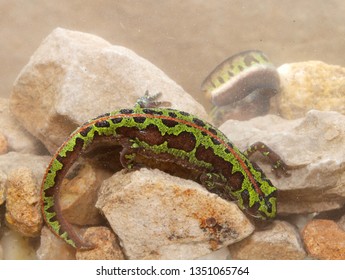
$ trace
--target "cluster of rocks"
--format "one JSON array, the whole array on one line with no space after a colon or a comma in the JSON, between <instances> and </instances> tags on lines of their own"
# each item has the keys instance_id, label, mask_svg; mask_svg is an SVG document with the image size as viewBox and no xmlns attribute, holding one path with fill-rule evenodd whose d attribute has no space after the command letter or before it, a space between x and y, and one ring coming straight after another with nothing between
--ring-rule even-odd
<instances>
[{"instance_id":1,"label":"cluster of rocks","mask_svg":"<svg viewBox=\"0 0 345 280\"><path fill-rule=\"evenodd\" d=\"M309 62L281 67L282 93L276 97L271 108L282 115L268 115L245 121L228 120L219 128L242 150L258 140L264 142L279 154L293 168L289 177L276 178L264 158L257 155L255 159L279 190L277 219L263 227L256 226L235 204L207 191L197 183L169 175L159 170L142 169L132 172L121 171L114 174L100 166L92 164L92 159L80 160L72 175L65 178L61 192L61 206L67 219L79 228L85 240L97 244L96 249L87 251L75 250L53 235L43 222L40 207L40 185L51 156L68 135L86 120L119 108L130 108L148 89L151 93L162 92L162 100L170 102L171 107L194 114L207 121L208 117L203 107L160 70L128 49L112 45L100 38L92 35L58 28L47 37L18 76L9 100L0 99L0 259L180 259L212 258L223 259L345 259L345 143L344 88L345 70L318 62ZM310 108L310 100L315 101Z\"/></svg>"}]
</instances>

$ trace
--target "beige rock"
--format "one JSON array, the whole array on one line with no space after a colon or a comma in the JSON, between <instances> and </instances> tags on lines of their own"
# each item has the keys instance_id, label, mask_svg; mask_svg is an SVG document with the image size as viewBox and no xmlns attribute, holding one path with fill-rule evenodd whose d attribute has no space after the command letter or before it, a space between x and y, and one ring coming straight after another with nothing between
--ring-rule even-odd
<instances>
[{"instance_id":1,"label":"beige rock","mask_svg":"<svg viewBox=\"0 0 345 280\"><path fill-rule=\"evenodd\" d=\"M334 221L328 220L318 220L316 219L307 224L302 233L302 236L306 249L311 256L317 259L338 260L345 260L345 231L340 228Z\"/></svg>"},{"instance_id":2,"label":"beige rock","mask_svg":"<svg viewBox=\"0 0 345 280\"><path fill-rule=\"evenodd\" d=\"M32 260L36 259L36 255L30 239L21 235L15 231L6 229L2 234L0 242L0 247L1 245L3 252L1 257L5 260Z\"/></svg>"},{"instance_id":3,"label":"beige rock","mask_svg":"<svg viewBox=\"0 0 345 280\"><path fill-rule=\"evenodd\" d=\"M345 202L345 150L343 149L345 141L345 116L336 112L324 112L312 110L308 113L304 119L286 120L274 115L270 115L253 119L249 121L227 121L220 128L241 150L245 150L249 145L257 141L261 141L278 153L287 164L297 168L290 171L291 176L278 178L271 172L271 168L262 156L255 156L251 159L257 162L262 168L267 176L279 190L278 205L278 213L283 214L320 212L342 207Z\"/></svg>"},{"instance_id":4,"label":"beige rock","mask_svg":"<svg viewBox=\"0 0 345 280\"><path fill-rule=\"evenodd\" d=\"M41 239L40 246L37 251L37 258L41 260L71 260L75 259L76 250L59 238L52 233L48 228L49 227L43 226L41 233Z\"/></svg>"},{"instance_id":5,"label":"beige rock","mask_svg":"<svg viewBox=\"0 0 345 280\"><path fill-rule=\"evenodd\" d=\"M95 206L97 199L97 192L104 177L109 177L101 170L93 168L91 165L87 164L78 172L78 175L69 181L65 179L65 184L62 185L60 193L60 204L65 218L71 223L78 225L97 225L103 220L98 210Z\"/></svg>"},{"instance_id":6,"label":"beige rock","mask_svg":"<svg viewBox=\"0 0 345 280\"><path fill-rule=\"evenodd\" d=\"M199 257L238 241L252 233L254 227L234 202L228 202L209 192L195 182L172 176L158 170L142 169L131 173L119 172L103 183L99 194L99 198L96 205L104 214L112 228L119 238L125 254L130 259L191 259Z\"/></svg>"},{"instance_id":7,"label":"beige rock","mask_svg":"<svg viewBox=\"0 0 345 280\"><path fill-rule=\"evenodd\" d=\"M171 107L197 114L202 118L208 117L203 108L177 84L166 76L163 72L146 60L140 57L130 50L119 46L114 46L102 39L94 35L57 28L45 39L16 79L10 101L11 111L25 128L42 141L47 148L52 153L77 126L92 118L104 113L120 108L131 108L139 97L143 96L147 89L152 93L163 92L162 100L171 102Z\"/></svg>"},{"instance_id":8,"label":"beige rock","mask_svg":"<svg viewBox=\"0 0 345 280\"><path fill-rule=\"evenodd\" d=\"M308 61L298 63L284 64L278 68L281 80L281 86L282 90L280 94L273 98L277 111L285 118L292 119L304 117L307 112L313 109L324 111L336 111L345 114L345 68L335 65L329 65L320 61Z\"/></svg>"},{"instance_id":9,"label":"beige rock","mask_svg":"<svg viewBox=\"0 0 345 280\"><path fill-rule=\"evenodd\" d=\"M5 216L8 226L23 235L33 237L39 235L43 222L40 207L40 198L39 187L31 171L26 168L18 168L10 173L8 176L7 183L6 212Z\"/></svg>"},{"instance_id":10,"label":"beige rock","mask_svg":"<svg viewBox=\"0 0 345 280\"><path fill-rule=\"evenodd\" d=\"M16 169L20 166L28 168L32 171L38 182L41 183L42 178L45 171L51 158L50 156L41 156L30 154L24 154L16 152L10 152L0 156L0 168L5 174L9 174L12 170Z\"/></svg>"},{"instance_id":11,"label":"beige rock","mask_svg":"<svg viewBox=\"0 0 345 280\"><path fill-rule=\"evenodd\" d=\"M6 186L7 176L1 169L0 171L0 205L1 205L5 202L6 192ZM1 226L1 222L0 224Z\"/></svg>"},{"instance_id":12,"label":"beige rock","mask_svg":"<svg viewBox=\"0 0 345 280\"><path fill-rule=\"evenodd\" d=\"M296 229L290 224L276 219L269 228L261 231L256 231L249 237L237 243L230 245L229 248L232 259L238 259L245 260L243 259L262 260L266 259L273 260L288 260L305 259L306 254L301 243L299 235Z\"/></svg>"},{"instance_id":13,"label":"beige rock","mask_svg":"<svg viewBox=\"0 0 345 280\"><path fill-rule=\"evenodd\" d=\"M87 229L82 238L88 243L96 245L96 248L92 250L78 250L76 256L77 260L123 260L124 256L113 232L105 227L93 227Z\"/></svg>"},{"instance_id":14,"label":"beige rock","mask_svg":"<svg viewBox=\"0 0 345 280\"><path fill-rule=\"evenodd\" d=\"M6 137L5 138L4 134L0 133L0 155L4 154L8 152L8 143Z\"/></svg>"},{"instance_id":15,"label":"beige rock","mask_svg":"<svg viewBox=\"0 0 345 280\"><path fill-rule=\"evenodd\" d=\"M8 148L8 150L13 151L24 153L28 153L37 154L41 152L44 148L40 142L36 139L27 131L20 124L11 113L9 109L9 100L4 98L0 98L0 130L6 139Z\"/></svg>"}]
</instances>

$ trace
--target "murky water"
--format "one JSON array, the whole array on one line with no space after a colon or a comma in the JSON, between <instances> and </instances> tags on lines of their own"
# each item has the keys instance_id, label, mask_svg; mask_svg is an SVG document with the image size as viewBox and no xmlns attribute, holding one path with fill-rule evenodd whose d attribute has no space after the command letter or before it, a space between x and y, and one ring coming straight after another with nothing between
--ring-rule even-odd
<instances>
[{"instance_id":1,"label":"murky water","mask_svg":"<svg viewBox=\"0 0 345 280\"><path fill-rule=\"evenodd\" d=\"M202 246L190 255L181 253L183 258L203 257L223 243L229 245L225 254L208 258L261 259L345 259L345 217L345 153L345 67L345 4L341 0L325 1L233 1L101 1L78 1L56 3L44 1L0 1L1 20L0 35L4 39L0 47L0 94L2 98L0 110L0 240L0 259L51 258L76 258L73 249L50 240L49 230L45 229L40 237L42 220L33 226L23 225L15 219L22 216L15 204L17 197L29 197L35 202L29 203L23 199L23 208L30 214L30 223L39 220L40 197L31 194L39 191L43 175L50 158L73 130L89 119L115 109L133 106L135 100L147 90L162 91L162 101L168 101L173 108L186 111L213 123L243 152L256 141L261 143L251 147L264 154L251 157L263 170L273 186L266 198L262 198L267 190L240 189L240 196L235 196L235 190L227 197L237 197L240 208L257 215L259 198L274 212L273 222L260 222L250 219L256 229L246 228L246 232L253 231L242 237L233 228L244 226L236 224L232 228L213 212L200 223L200 228L213 234L207 250ZM66 195L64 203L72 197L78 197L78 203L66 211L75 219L76 210L84 209L83 218L88 218L82 202L96 200L83 197L88 182L94 182L96 191L105 177L102 162L84 178L81 171L84 166L83 160L68 178L72 191ZM162 236L152 236L165 246L178 246L186 232L168 232L165 244ZM229 160L234 171L238 164L246 177L252 170L243 161L239 164L219 154L216 162ZM129 238L120 230L113 229L126 247L139 240ZM97 146L88 156L105 160L110 153L99 155L104 147ZM151 258L152 251L159 258L169 258L158 248L152 247L143 258ZM50 241L61 250L61 255L49 255ZM19 182L25 182L29 189L17 194ZM220 238L219 233L237 238L235 243ZM118 142L127 149L133 148L131 140ZM204 122L199 120L192 128L204 129ZM219 138L215 138L211 147L216 153ZM148 160L148 153L142 152L141 164ZM106 225L96 209L97 222ZM112 48L110 44L127 48L139 55L117 47ZM158 160L149 166L159 167L162 162ZM238 179L234 176L228 180L234 185ZM260 180L256 172L250 182ZM197 134L190 133L192 144ZM26 171L18 171L20 166L26 166ZM122 167L116 160L116 171ZM205 221L212 221L211 226L205 226ZM97 258L85 255L78 258ZM117 160L121 149L116 149ZM277 197L277 214L275 207L275 197ZM139 56L151 62L143 62ZM188 169L188 164L184 163L183 168ZM330 243L332 237L337 243ZM182 147L186 142L177 144Z\"/></svg>"}]
</instances>

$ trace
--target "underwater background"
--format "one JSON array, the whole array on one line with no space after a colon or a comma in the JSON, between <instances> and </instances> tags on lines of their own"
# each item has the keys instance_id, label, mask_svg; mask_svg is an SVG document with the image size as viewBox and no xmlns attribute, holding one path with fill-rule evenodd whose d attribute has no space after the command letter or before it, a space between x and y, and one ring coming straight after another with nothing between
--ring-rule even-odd
<instances>
[{"instance_id":1,"label":"underwater background","mask_svg":"<svg viewBox=\"0 0 345 280\"><path fill-rule=\"evenodd\" d=\"M162 70L202 104L208 104L200 91L200 85L203 80L214 67L226 58L242 50L257 49L264 51L276 66L286 63L313 60L320 60L328 64L345 65L345 2L340 0L316 0L312 1L306 0L274 1L264 0L223 0L211 1L189 0L179 1L173 0L157 1L153 0L133 1L116 1L110 0L94 1L90 0L58 1L28 1L24 0L12 1L0 0L0 35L2 39L0 47L0 60L2 64L0 71L0 96L5 97L9 96L13 83L19 72L42 41L54 28L59 27L95 34L115 45L123 45L150 61Z\"/></svg>"}]
</instances>

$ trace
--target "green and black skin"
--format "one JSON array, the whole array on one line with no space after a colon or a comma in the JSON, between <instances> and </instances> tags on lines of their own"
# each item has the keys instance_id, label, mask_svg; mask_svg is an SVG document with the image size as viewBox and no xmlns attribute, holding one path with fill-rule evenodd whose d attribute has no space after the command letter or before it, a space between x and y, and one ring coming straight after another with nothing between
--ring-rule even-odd
<instances>
[{"instance_id":1,"label":"green and black skin","mask_svg":"<svg viewBox=\"0 0 345 280\"><path fill-rule=\"evenodd\" d=\"M212 125L191 114L179 110L164 108L153 108L161 105L153 100L159 95L149 97L147 93L143 98L138 100L134 108L116 110L93 119L76 129L60 147L52 158L44 176L41 189L42 211L46 223L52 232L70 245L79 249L90 249L94 246L85 242L62 215L59 200L59 191L61 184L69 169L81 155L86 153L93 144L104 141L121 147L120 161L123 168L130 169L141 167L159 168L167 172L176 168L183 171L181 177L186 177L202 184L206 189L217 194L226 199L237 201L239 207L250 215L263 220L274 218L277 212L276 199L277 190L265 176L262 170L248 159L251 154L258 150L270 158L274 169L286 172L287 167L278 155L261 143L256 143L243 153L231 143L223 133Z\"/></svg>"}]
</instances>

